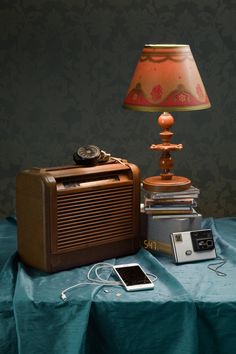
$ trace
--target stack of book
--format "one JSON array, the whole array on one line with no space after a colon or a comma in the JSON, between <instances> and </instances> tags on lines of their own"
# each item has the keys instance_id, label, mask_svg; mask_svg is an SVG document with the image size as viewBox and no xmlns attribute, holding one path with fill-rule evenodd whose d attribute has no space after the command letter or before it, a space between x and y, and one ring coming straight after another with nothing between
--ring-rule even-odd
<instances>
[{"instance_id":1,"label":"stack of book","mask_svg":"<svg viewBox=\"0 0 236 354\"><path fill-rule=\"evenodd\" d=\"M152 214L163 218L168 217L193 217L198 214L195 209L197 206L197 199L199 195L200 191L197 187L192 186L188 189L183 191L177 192L149 192L144 189L144 209L147 214Z\"/></svg>"}]
</instances>

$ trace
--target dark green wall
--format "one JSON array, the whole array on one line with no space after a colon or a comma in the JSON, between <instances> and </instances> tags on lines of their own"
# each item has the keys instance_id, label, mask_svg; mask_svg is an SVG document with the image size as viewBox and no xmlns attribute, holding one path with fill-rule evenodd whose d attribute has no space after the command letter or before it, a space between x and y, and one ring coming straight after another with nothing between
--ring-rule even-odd
<instances>
[{"instance_id":1,"label":"dark green wall","mask_svg":"<svg viewBox=\"0 0 236 354\"><path fill-rule=\"evenodd\" d=\"M212 104L211 110L175 113L174 142L184 144L184 151L175 153L175 174L189 176L195 186L200 188L199 210L206 216L225 216L236 215L236 161L235 157L236 147L235 135L236 131L235 106L236 82L236 37L235 33L236 5L234 0L52 0L0 0L0 154L1 167L0 178L0 216L14 214L15 196L15 176L20 170L35 166L47 167L72 163L72 155L77 146L88 143L100 146L115 156L126 158L140 166L143 177L156 174L159 155L148 150L149 144L159 142L159 129L156 125L156 114L140 113L122 109L122 102L141 49L145 43L181 43L190 45Z\"/></svg>"}]
</instances>

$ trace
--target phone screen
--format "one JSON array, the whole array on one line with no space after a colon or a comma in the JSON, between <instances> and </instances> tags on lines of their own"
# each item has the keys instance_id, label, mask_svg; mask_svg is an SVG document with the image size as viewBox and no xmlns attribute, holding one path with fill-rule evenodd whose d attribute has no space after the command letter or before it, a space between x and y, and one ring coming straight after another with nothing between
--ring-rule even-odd
<instances>
[{"instance_id":1,"label":"phone screen","mask_svg":"<svg viewBox=\"0 0 236 354\"><path fill-rule=\"evenodd\" d=\"M126 285L129 286L144 284L150 284L152 283L143 271L138 265L133 265L135 266L130 266L118 267L117 266L116 271L120 276L123 280Z\"/></svg>"}]
</instances>

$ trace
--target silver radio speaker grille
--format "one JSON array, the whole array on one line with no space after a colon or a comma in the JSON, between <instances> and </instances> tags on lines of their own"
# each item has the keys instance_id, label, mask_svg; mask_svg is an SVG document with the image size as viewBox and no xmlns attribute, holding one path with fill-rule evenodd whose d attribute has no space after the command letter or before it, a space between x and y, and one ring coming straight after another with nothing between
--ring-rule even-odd
<instances>
[{"instance_id":1,"label":"silver radio speaker grille","mask_svg":"<svg viewBox=\"0 0 236 354\"><path fill-rule=\"evenodd\" d=\"M72 193L57 194L57 243L56 247L58 253L89 247L91 244L96 245L106 244L115 240L122 240L134 237L133 204L133 185L127 185L115 187L115 186L99 189L95 191L80 191Z\"/></svg>"}]
</instances>

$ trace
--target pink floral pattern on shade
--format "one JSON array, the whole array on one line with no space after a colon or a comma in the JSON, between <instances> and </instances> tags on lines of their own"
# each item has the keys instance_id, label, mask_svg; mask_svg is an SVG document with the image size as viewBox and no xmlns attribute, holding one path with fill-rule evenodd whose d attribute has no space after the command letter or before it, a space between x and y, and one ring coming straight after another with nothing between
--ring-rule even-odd
<instances>
[{"instance_id":1,"label":"pink floral pattern on shade","mask_svg":"<svg viewBox=\"0 0 236 354\"><path fill-rule=\"evenodd\" d=\"M196 87L196 91L199 98L202 99L204 97L204 93L202 88L200 84L199 83Z\"/></svg>"},{"instance_id":2,"label":"pink floral pattern on shade","mask_svg":"<svg viewBox=\"0 0 236 354\"><path fill-rule=\"evenodd\" d=\"M152 99L155 101L157 101L161 99L163 92L161 85L157 85L155 86L154 86L151 92Z\"/></svg>"}]
</instances>

